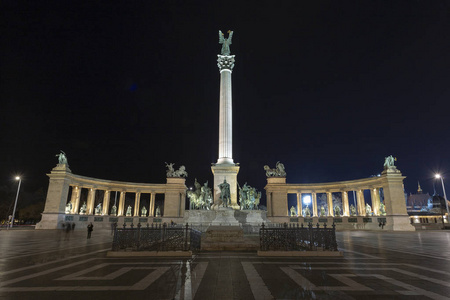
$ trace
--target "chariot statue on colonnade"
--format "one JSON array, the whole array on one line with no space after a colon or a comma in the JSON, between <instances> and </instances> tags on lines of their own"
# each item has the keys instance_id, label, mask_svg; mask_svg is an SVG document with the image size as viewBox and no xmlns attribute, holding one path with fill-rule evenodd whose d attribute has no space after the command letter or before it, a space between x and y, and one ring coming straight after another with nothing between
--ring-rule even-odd
<instances>
[{"instance_id":1,"label":"chariot statue on colonnade","mask_svg":"<svg viewBox=\"0 0 450 300\"><path fill-rule=\"evenodd\" d=\"M280 162L279 161L276 163L276 167L273 169L272 169L267 165L264 166L264 170L266 171L266 176L269 177L286 177L287 174L286 173L284 165Z\"/></svg>"},{"instance_id":2,"label":"chariot statue on colonnade","mask_svg":"<svg viewBox=\"0 0 450 300\"><path fill-rule=\"evenodd\" d=\"M176 165L173 163L169 163L165 162L167 168L166 175L168 177L187 177L188 175L188 174L184 165L181 165L178 170L175 170L173 166Z\"/></svg>"},{"instance_id":3,"label":"chariot statue on colonnade","mask_svg":"<svg viewBox=\"0 0 450 300\"><path fill-rule=\"evenodd\" d=\"M67 165L68 167L68 162L66 154L65 155L64 151L60 150L60 153L54 156L58 157L58 164L63 165Z\"/></svg>"},{"instance_id":4,"label":"chariot statue on colonnade","mask_svg":"<svg viewBox=\"0 0 450 300\"><path fill-rule=\"evenodd\" d=\"M395 163L396 160L397 162L397 158L395 158L391 155L387 157L385 157L385 159L384 168L387 169L396 169L396 167L394 163Z\"/></svg>"}]
</instances>

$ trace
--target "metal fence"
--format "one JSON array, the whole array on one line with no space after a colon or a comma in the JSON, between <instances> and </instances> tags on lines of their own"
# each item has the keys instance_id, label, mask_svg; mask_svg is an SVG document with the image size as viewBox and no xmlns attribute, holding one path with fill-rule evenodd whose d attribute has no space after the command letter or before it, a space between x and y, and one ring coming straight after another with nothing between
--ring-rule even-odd
<instances>
[{"instance_id":1,"label":"metal fence","mask_svg":"<svg viewBox=\"0 0 450 300\"><path fill-rule=\"evenodd\" d=\"M112 251L128 250L139 251L196 251L200 250L201 242L201 232L189 227L187 223L185 226L168 226L166 223L157 225L152 224L150 227L148 223L146 227L144 227L139 223L136 227L132 224L128 228L125 223L122 228L116 227L114 231L114 235L112 247Z\"/></svg>"},{"instance_id":2,"label":"metal fence","mask_svg":"<svg viewBox=\"0 0 450 300\"><path fill-rule=\"evenodd\" d=\"M325 251L338 251L335 230L335 224L328 228L325 223L322 229L318 223L315 227L310 223L307 227L292 224L288 226L285 222L281 227L269 228L263 224L260 229L260 251L315 251L321 249Z\"/></svg>"}]
</instances>

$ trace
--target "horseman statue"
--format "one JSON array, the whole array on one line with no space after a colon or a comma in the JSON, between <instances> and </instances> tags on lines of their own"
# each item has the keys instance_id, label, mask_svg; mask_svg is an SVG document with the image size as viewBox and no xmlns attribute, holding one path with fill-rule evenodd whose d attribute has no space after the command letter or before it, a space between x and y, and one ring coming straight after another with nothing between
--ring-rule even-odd
<instances>
[{"instance_id":1,"label":"horseman statue","mask_svg":"<svg viewBox=\"0 0 450 300\"><path fill-rule=\"evenodd\" d=\"M195 191L187 191L187 195L190 200L190 210L198 209L205 210L211 210L212 196L211 188L208 187L208 181L202 186L198 182L196 178L195 179L194 187L195 185Z\"/></svg>"},{"instance_id":2,"label":"horseman statue","mask_svg":"<svg viewBox=\"0 0 450 300\"><path fill-rule=\"evenodd\" d=\"M253 210L257 210L260 202L261 196L261 192L258 192L257 189L250 186L245 183L242 188L239 185L240 205L240 209L242 210L246 209Z\"/></svg>"}]
</instances>

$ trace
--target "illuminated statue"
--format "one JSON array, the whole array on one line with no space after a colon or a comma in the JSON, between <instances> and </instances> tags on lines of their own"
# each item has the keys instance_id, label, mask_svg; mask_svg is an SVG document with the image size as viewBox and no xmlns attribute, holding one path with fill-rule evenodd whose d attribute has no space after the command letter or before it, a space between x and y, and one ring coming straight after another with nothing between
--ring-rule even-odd
<instances>
[{"instance_id":1,"label":"illuminated statue","mask_svg":"<svg viewBox=\"0 0 450 300\"><path fill-rule=\"evenodd\" d=\"M132 207L130 205L127 207L126 216L131 216L132 214L131 209L132 211Z\"/></svg>"},{"instance_id":2,"label":"illuminated statue","mask_svg":"<svg viewBox=\"0 0 450 300\"><path fill-rule=\"evenodd\" d=\"M111 209L111 215L115 216L117 213L117 206L115 205L113 205Z\"/></svg>"},{"instance_id":3,"label":"illuminated statue","mask_svg":"<svg viewBox=\"0 0 450 300\"><path fill-rule=\"evenodd\" d=\"M225 36L224 35L219 29L219 44L222 44L221 55L228 56L230 55L230 46L232 43L232 39L233 31L230 31L229 29L228 33L229 35L227 39L223 37Z\"/></svg>"},{"instance_id":4,"label":"illuminated statue","mask_svg":"<svg viewBox=\"0 0 450 300\"><path fill-rule=\"evenodd\" d=\"M58 164L63 164L68 165L68 162L66 154L65 155L64 151L60 150L60 153L56 155L58 158Z\"/></svg>"},{"instance_id":5,"label":"illuminated statue","mask_svg":"<svg viewBox=\"0 0 450 300\"><path fill-rule=\"evenodd\" d=\"M72 203L70 202L66 204L65 212L66 214L70 214L72 209Z\"/></svg>"},{"instance_id":6,"label":"illuminated statue","mask_svg":"<svg viewBox=\"0 0 450 300\"><path fill-rule=\"evenodd\" d=\"M352 203L350 206L350 215L352 216L356 216L356 209L354 205Z\"/></svg>"},{"instance_id":7,"label":"illuminated statue","mask_svg":"<svg viewBox=\"0 0 450 300\"><path fill-rule=\"evenodd\" d=\"M341 210L339 206L337 204L334 209L334 212L336 217L340 217L340 214Z\"/></svg>"},{"instance_id":8,"label":"illuminated statue","mask_svg":"<svg viewBox=\"0 0 450 300\"><path fill-rule=\"evenodd\" d=\"M80 209L80 214L86 214L87 206L86 207L86 203L85 201Z\"/></svg>"},{"instance_id":9,"label":"illuminated statue","mask_svg":"<svg viewBox=\"0 0 450 300\"><path fill-rule=\"evenodd\" d=\"M310 217L311 216L311 212L310 211L309 206L306 206L305 210L304 208L304 213L305 217Z\"/></svg>"},{"instance_id":10,"label":"illuminated statue","mask_svg":"<svg viewBox=\"0 0 450 300\"><path fill-rule=\"evenodd\" d=\"M188 173L187 173L184 165L180 166L179 170L174 170L174 163L170 163L169 165L166 161L166 166L168 169L166 172L166 176L169 177L187 177L188 175Z\"/></svg>"},{"instance_id":11,"label":"illuminated statue","mask_svg":"<svg viewBox=\"0 0 450 300\"><path fill-rule=\"evenodd\" d=\"M320 216L322 217L326 216L326 212L324 206L322 205L320 209Z\"/></svg>"},{"instance_id":12,"label":"illuminated statue","mask_svg":"<svg viewBox=\"0 0 450 300\"><path fill-rule=\"evenodd\" d=\"M264 166L264 170L266 171L266 176L269 177L286 177L286 174L284 165L278 161L276 164L276 168L272 169L267 165Z\"/></svg>"},{"instance_id":13,"label":"illuminated statue","mask_svg":"<svg viewBox=\"0 0 450 300\"><path fill-rule=\"evenodd\" d=\"M290 215L291 217L295 217L296 215L296 210L294 206L292 206L290 210Z\"/></svg>"},{"instance_id":14,"label":"illuminated statue","mask_svg":"<svg viewBox=\"0 0 450 300\"><path fill-rule=\"evenodd\" d=\"M381 216L385 216L386 215L385 206L383 203L380 203L380 207L379 211Z\"/></svg>"},{"instance_id":15,"label":"illuminated statue","mask_svg":"<svg viewBox=\"0 0 450 300\"><path fill-rule=\"evenodd\" d=\"M161 217L161 213L160 208L158 205L156 208L156 212L155 216L157 217Z\"/></svg>"},{"instance_id":16,"label":"illuminated statue","mask_svg":"<svg viewBox=\"0 0 450 300\"><path fill-rule=\"evenodd\" d=\"M141 210L141 217L146 217L147 215L147 210L145 206L143 206Z\"/></svg>"},{"instance_id":17,"label":"illuminated statue","mask_svg":"<svg viewBox=\"0 0 450 300\"><path fill-rule=\"evenodd\" d=\"M395 167L394 163L397 159L392 156L391 154L390 156L386 157L385 158L384 168L387 169L391 168L395 168Z\"/></svg>"},{"instance_id":18,"label":"illuminated statue","mask_svg":"<svg viewBox=\"0 0 450 300\"><path fill-rule=\"evenodd\" d=\"M365 207L366 215L366 216L370 216L372 215L372 211L371 207L367 202Z\"/></svg>"},{"instance_id":19,"label":"illuminated statue","mask_svg":"<svg viewBox=\"0 0 450 300\"><path fill-rule=\"evenodd\" d=\"M102 204L100 203L96 206L95 211L95 215L101 215L102 211Z\"/></svg>"},{"instance_id":20,"label":"illuminated statue","mask_svg":"<svg viewBox=\"0 0 450 300\"><path fill-rule=\"evenodd\" d=\"M225 178L224 181L224 182L218 185L221 193L220 196L220 198L222 202L223 207L228 207L229 204L231 200L230 197L230 187L229 182L228 184Z\"/></svg>"}]
</instances>

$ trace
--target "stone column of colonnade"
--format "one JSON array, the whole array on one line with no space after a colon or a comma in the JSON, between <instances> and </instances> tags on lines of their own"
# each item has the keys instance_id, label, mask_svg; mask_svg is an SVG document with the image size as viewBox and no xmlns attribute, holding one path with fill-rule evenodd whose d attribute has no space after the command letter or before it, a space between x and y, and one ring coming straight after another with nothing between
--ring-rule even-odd
<instances>
[{"instance_id":1,"label":"stone column of colonnade","mask_svg":"<svg viewBox=\"0 0 450 300\"><path fill-rule=\"evenodd\" d=\"M378 216L379 214L380 200L379 189L375 188L372 188L370 189L371 193L372 205L373 215Z\"/></svg>"},{"instance_id":2,"label":"stone column of colonnade","mask_svg":"<svg viewBox=\"0 0 450 300\"><path fill-rule=\"evenodd\" d=\"M102 215L107 215L109 214L108 210L110 201L110 190L105 190L103 199L102 210Z\"/></svg>"},{"instance_id":3,"label":"stone column of colonnade","mask_svg":"<svg viewBox=\"0 0 450 300\"><path fill-rule=\"evenodd\" d=\"M141 193L136 191L135 196L134 212L133 216L139 216L140 214L139 215L140 199Z\"/></svg>"},{"instance_id":4,"label":"stone column of colonnade","mask_svg":"<svg viewBox=\"0 0 450 300\"><path fill-rule=\"evenodd\" d=\"M126 192L125 191L121 191L120 193L119 204L117 214L117 216L123 216L124 214L125 197Z\"/></svg>"},{"instance_id":5,"label":"stone column of colonnade","mask_svg":"<svg viewBox=\"0 0 450 300\"><path fill-rule=\"evenodd\" d=\"M149 217L153 217L154 216L155 204L155 193L152 192L150 195L149 213Z\"/></svg>"},{"instance_id":6,"label":"stone column of colonnade","mask_svg":"<svg viewBox=\"0 0 450 300\"><path fill-rule=\"evenodd\" d=\"M77 186L72 186L72 194L71 199L72 207L71 214L77 214L79 211L80 200L81 192L81 188Z\"/></svg>"},{"instance_id":7,"label":"stone column of colonnade","mask_svg":"<svg viewBox=\"0 0 450 300\"><path fill-rule=\"evenodd\" d=\"M88 193L87 208L86 213L87 215L91 215L94 213L95 195L96 190L94 188L90 188Z\"/></svg>"},{"instance_id":8,"label":"stone column of colonnade","mask_svg":"<svg viewBox=\"0 0 450 300\"><path fill-rule=\"evenodd\" d=\"M317 204L317 196L316 192L313 192L311 193L312 197L312 205L313 213L313 217L318 217Z\"/></svg>"},{"instance_id":9,"label":"stone column of colonnade","mask_svg":"<svg viewBox=\"0 0 450 300\"><path fill-rule=\"evenodd\" d=\"M302 194L299 191L297 194L297 214L298 216L302 216L303 214L302 204L301 197Z\"/></svg>"},{"instance_id":10,"label":"stone column of colonnade","mask_svg":"<svg viewBox=\"0 0 450 300\"><path fill-rule=\"evenodd\" d=\"M349 210L348 193L347 191L342 191L342 200L343 212L343 216L348 216L350 215Z\"/></svg>"},{"instance_id":11,"label":"stone column of colonnade","mask_svg":"<svg viewBox=\"0 0 450 300\"><path fill-rule=\"evenodd\" d=\"M361 216L365 216L365 203L363 190L359 189L356 194L357 196L357 206L358 215Z\"/></svg>"},{"instance_id":12,"label":"stone column of colonnade","mask_svg":"<svg viewBox=\"0 0 450 300\"><path fill-rule=\"evenodd\" d=\"M333 205L332 198L332 193L330 192L328 192L326 193L327 197L328 214L328 216L329 216L333 217L334 215Z\"/></svg>"}]
</instances>

